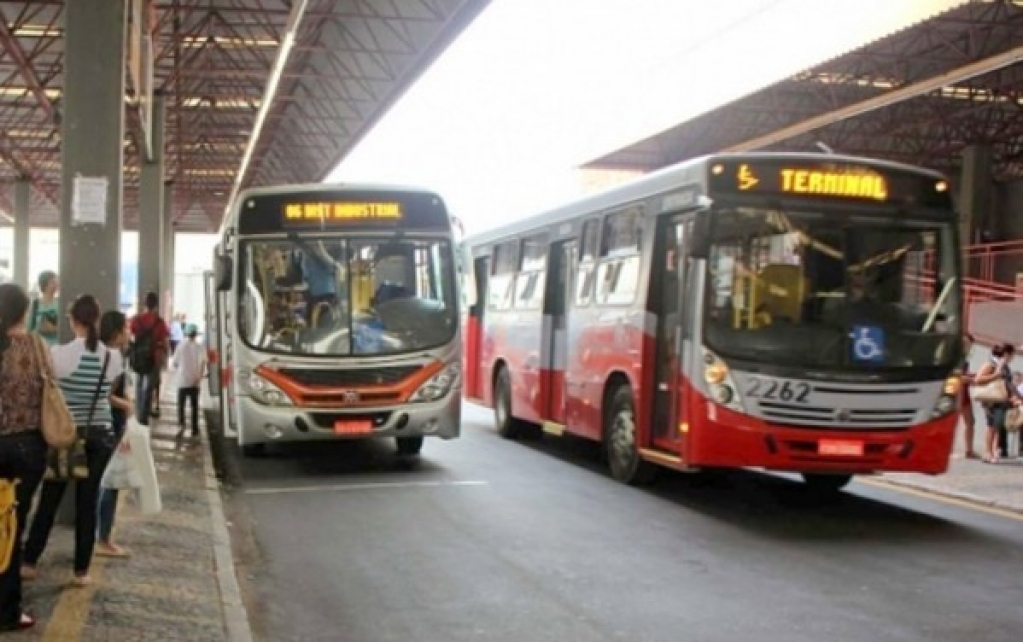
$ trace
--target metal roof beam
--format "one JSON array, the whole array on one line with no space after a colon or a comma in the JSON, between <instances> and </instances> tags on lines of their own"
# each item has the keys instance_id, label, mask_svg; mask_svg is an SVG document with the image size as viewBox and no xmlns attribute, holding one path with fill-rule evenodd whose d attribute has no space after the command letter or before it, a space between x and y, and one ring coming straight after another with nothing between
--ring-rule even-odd
<instances>
[{"instance_id":1,"label":"metal roof beam","mask_svg":"<svg viewBox=\"0 0 1023 642\"><path fill-rule=\"evenodd\" d=\"M59 127L59 116L53 105L47 97L38 77L10 29L6 20L0 19L0 45L16 64L20 73L24 78L29 89L39 103L51 124Z\"/></svg>"},{"instance_id":2,"label":"metal roof beam","mask_svg":"<svg viewBox=\"0 0 1023 642\"><path fill-rule=\"evenodd\" d=\"M984 59L909 85L904 87L789 126L771 133L730 146L723 151L734 152L754 150L857 116L967 80L994 71L1013 65L1023 59L1023 47L1017 47L1001 54Z\"/></svg>"}]
</instances>

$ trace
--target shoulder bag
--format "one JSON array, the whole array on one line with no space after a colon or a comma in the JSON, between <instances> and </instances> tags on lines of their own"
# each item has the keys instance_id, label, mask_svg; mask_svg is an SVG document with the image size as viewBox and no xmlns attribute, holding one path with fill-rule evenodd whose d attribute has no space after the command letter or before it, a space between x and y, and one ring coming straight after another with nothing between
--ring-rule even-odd
<instances>
[{"instance_id":1,"label":"shoulder bag","mask_svg":"<svg viewBox=\"0 0 1023 642\"><path fill-rule=\"evenodd\" d=\"M52 448L48 451L44 479L52 480L84 479L89 476L88 460L85 445L86 431L90 428L96 407L109 364L110 354L109 349L105 354L101 371L93 395L86 423L75 427L75 436L70 447L60 449Z\"/></svg>"},{"instance_id":2,"label":"shoulder bag","mask_svg":"<svg viewBox=\"0 0 1023 642\"><path fill-rule=\"evenodd\" d=\"M45 350L42 340L37 335L31 335L42 381L41 398L40 429L46 442L50 447L59 449L71 446L76 436L76 427L71 413L67 405L64 397L54 378Z\"/></svg>"}]
</instances>

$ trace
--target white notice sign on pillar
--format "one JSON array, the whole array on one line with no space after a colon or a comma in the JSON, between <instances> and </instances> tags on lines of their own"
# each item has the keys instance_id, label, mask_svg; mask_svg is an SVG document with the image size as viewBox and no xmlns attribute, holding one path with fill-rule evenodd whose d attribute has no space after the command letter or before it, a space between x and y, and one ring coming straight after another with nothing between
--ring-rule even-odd
<instances>
[{"instance_id":1,"label":"white notice sign on pillar","mask_svg":"<svg viewBox=\"0 0 1023 642\"><path fill-rule=\"evenodd\" d=\"M95 224L106 225L106 204L108 181L107 177L88 177L76 176L74 180L74 188L72 202L72 223L76 225L95 223Z\"/></svg>"}]
</instances>

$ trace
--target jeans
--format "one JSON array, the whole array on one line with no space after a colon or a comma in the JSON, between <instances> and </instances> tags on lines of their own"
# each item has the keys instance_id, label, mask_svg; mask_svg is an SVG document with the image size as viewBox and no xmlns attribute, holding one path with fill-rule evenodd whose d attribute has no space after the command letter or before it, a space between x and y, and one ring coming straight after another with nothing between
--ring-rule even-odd
<instances>
[{"instance_id":1,"label":"jeans","mask_svg":"<svg viewBox=\"0 0 1023 642\"><path fill-rule=\"evenodd\" d=\"M97 518L97 540L104 543L109 543L113 528L119 495L118 489L100 488L98 501ZM125 425L115 418L113 430L116 438L116 443L120 443L124 435Z\"/></svg>"},{"instance_id":2,"label":"jeans","mask_svg":"<svg viewBox=\"0 0 1023 642\"><path fill-rule=\"evenodd\" d=\"M153 404L153 397L157 393L160 383L160 373L158 371L148 374L136 374L136 416L140 424L148 425Z\"/></svg>"},{"instance_id":3,"label":"jeans","mask_svg":"<svg viewBox=\"0 0 1023 642\"><path fill-rule=\"evenodd\" d=\"M40 431L33 431L0 437L0 477L21 480L16 489L16 497L18 504L16 509L17 521L16 537L8 569L0 574L0 627L14 626L19 622L22 611L22 584L20 574L23 553L21 542L33 496L44 474L47 448Z\"/></svg>"},{"instance_id":4,"label":"jeans","mask_svg":"<svg viewBox=\"0 0 1023 642\"><path fill-rule=\"evenodd\" d=\"M119 490L110 488L101 488L98 503L98 512L97 519L98 523L97 534L97 541L104 543L110 543L117 507L119 495Z\"/></svg>"},{"instance_id":5,"label":"jeans","mask_svg":"<svg viewBox=\"0 0 1023 642\"><path fill-rule=\"evenodd\" d=\"M74 571L78 576L88 573L96 538L97 506L101 479L117 444L116 433L108 426L93 426L85 429L85 448L88 471L88 478L75 480L75 538ZM69 480L45 480L42 485L36 513L25 544L24 562L35 567L45 549L61 501L68 484Z\"/></svg>"},{"instance_id":6,"label":"jeans","mask_svg":"<svg viewBox=\"0 0 1023 642\"><path fill-rule=\"evenodd\" d=\"M185 426L185 404L186 400L190 401L191 409L191 417L192 433L197 434L199 430L198 416L199 390L198 386L192 387L184 387L178 389L178 423L182 430Z\"/></svg>"}]
</instances>

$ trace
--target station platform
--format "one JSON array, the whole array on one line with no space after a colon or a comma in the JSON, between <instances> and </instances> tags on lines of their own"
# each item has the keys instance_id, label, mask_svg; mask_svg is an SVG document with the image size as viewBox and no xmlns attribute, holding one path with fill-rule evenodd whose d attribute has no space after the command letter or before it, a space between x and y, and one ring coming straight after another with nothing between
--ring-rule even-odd
<instances>
[{"instance_id":1,"label":"station platform","mask_svg":"<svg viewBox=\"0 0 1023 642\"><path fill-rule=\"evenodd\" d=\"M1023 513L1023 458L1007 458L993 464L973 459L966 459L958 452L953 457L947 474L932 476L909 473L889 473L877 477L880 481L977 504L1019 513Z\"/></svg>"},{"instance_id":2,"label":"station platform","mask_svg":"<svg viewBox=\"0 0 1023 642\"><path fill-rule=\"evenodd\" d=\"M161 418L152 421L152 444L163 504L162 513L145 517L122 492L114 530L114 541L131 552L128 559L95 557L91 568L94 584L83 589L70 586L74 528L57 523L39 567L39 578L24 585L24 607L38 618L37 626L11 639L62 642L165 642L247 642L251 637L235 579L229 539L204 424L199 437L177 437L177 410L172 400L164 395Z\"/></svg>"}]
</instances>

